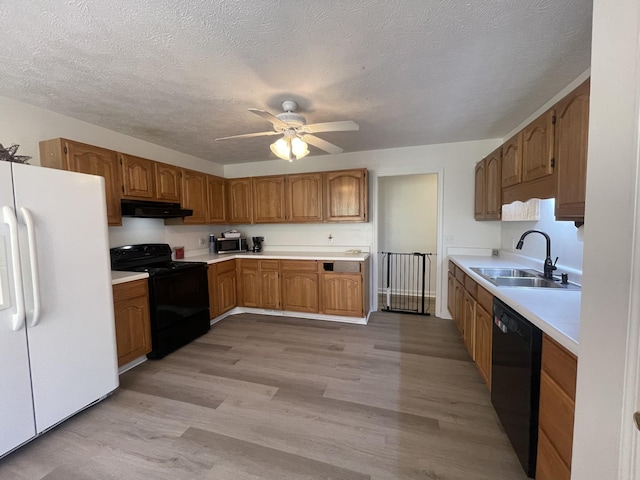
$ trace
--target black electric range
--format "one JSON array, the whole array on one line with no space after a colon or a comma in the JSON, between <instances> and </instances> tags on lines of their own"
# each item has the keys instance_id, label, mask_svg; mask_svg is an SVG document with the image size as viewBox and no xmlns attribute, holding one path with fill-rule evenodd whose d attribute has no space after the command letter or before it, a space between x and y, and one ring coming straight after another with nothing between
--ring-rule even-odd
<instances>
[{"instance_id":1,"label":"black electric range","mask_svg":"<svg viewBox=\"0 0 640 480\"><path fill-rule=\"evenodd\" d=\"M112 270L123 271L144 272L149 274L149 290L152 351L148 354L148 358L161 358L174 351L207 332L210 328L207 264L203 262L171 261L171 247L166 244L138 244L118 247L110 249Z\"/></svg>"}]
</instances>

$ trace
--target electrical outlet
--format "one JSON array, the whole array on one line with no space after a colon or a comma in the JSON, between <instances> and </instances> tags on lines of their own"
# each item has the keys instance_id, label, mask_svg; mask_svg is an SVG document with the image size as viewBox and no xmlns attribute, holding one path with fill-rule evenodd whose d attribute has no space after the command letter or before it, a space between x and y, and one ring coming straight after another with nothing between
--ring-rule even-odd
<instances>
[{"instance_id":1,"label":"electrical outlet","mask_svg":"<svg viewBox=\"0 0 640 480\"><path fill-rule=\"evenodd\" d=\"M198 242L199 246L205 246L207 243L206 239L204 238L199 238Z\"/></svg>"}]
</instances>

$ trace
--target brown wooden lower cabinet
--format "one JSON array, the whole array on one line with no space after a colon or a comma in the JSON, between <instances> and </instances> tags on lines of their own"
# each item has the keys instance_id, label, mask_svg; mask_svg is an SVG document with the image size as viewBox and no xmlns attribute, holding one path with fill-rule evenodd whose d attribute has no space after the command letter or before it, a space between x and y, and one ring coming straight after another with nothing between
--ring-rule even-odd
<instances>
[{"instance_id":1,"label":"brown wooden lower cabinet","mask_svg":"<svg viewBox=\"0 0 640 480\"><path fill-rule=\"evenodd\" d=\"M539 418L539 436L536 478L540 480L552 480L569 479L572 456L577 361L576 357L545 334L543 336Z\"/></svg>"},{"instance_id":2,"label":"brown wooden lower cabinet","mask_svg":"<svg viewBox=\"0 0 640 480\"><path fill-rule=\"evenodd\" d=\"M232 260L208 265L208 281L210 305L210 318L213 319L237 306L236 264L236 260Z\"/></svg>"},{"instance_id":3,"label":"brown wooden lower cabinet","mask_svg":"<svg viewBox=\"0 0 640 480\"><path fill-rule=\"evenodd\" d=\"M120 284L113 286L114 312L118 361L118 366L122 366L140 357L145 355L151 351L150 310L148 292L148 281L144 279Z\"/></svg>"},{"instance_id":4,"label":"brown wooden lower cabinet","mask_svg":"<svg viewBox=\"0 0 640 480\"><path fill-rule=\"evenodd\" d=\"M240 306L258 308L260 304L260 290L258 260L250 259L237 259L238 283L238 297Z\"/></svg>"},{"instance_id":5,"label":"brown wooden lower cabinet","mask_svg":"<svg viewBox=\"0 0 640 480\"><path fill-rule=\"evenodd\" d=\"M283 310L313 313L319 313L318 277L318 273L287 271L282 271L282 306Z\"/></svg>"},{"instance_id":6,"label":"brown wooden lower cabinet","mask_svg":"<svg viewBox=\"0 0 640 480\"><path fill-rule=\"evenodd\" d=\"M363 292L363 278L361 274L334 273L323 272L321 283L322 295L322 313L330 315L338 315L360 317L364 317Z\"/></svg>"},{"instance_id":7,"label":"brown wooden lower cabinet","mask_svg":"<svg viewBox=\"0 0 640 480\"><path fill-rule=\"evenodd\" d=\"M492 347L492 314L490 314L482 307L480 303L476 304L476 317L475 356L475 360L478 368L486 384L491 388Z\"/></svg>"},{"instance_id":8,"label":"brown wooden lower cabinet","mask_svg":"<svg viewBox=\"0 0 640 480\"><path fill-rule=\"evenodd\" d=\"M463 331L463 340L473 360L475 360L475 339L476 307L476 302L472 295L467 291L465 289L463 303L463 320L464 324Z\"/></svg>"}]
</instances>

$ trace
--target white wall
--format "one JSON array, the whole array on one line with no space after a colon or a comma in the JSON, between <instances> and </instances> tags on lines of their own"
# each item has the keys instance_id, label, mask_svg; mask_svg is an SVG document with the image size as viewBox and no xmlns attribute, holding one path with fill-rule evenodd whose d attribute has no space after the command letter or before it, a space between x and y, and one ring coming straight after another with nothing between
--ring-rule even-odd
<instances>
[{"instance_id":1,"label":"white wall","mask_svg":"<svg viewBox=\"0 0 640 480\"><path fill-rule=\"evenodd\" d=\"M437 173L439 177L439 190L438 201L440 229L438 235L438 255L435 260L437 266L436 289L440 294L436 300L436 315L450 318L446 308L446 270L442 266L444 254L443 238L448 235L454 240L450 246L499 248L500 242L500 222L474 222L474 175L476 163L502 143L500 139L486 140L390 149L329 155L310 156L298 161L290 162L277 160L225 166L224 175L229 178L355 168L367 168L369 172L369 214L370 222L345 226L330 224L315 226L311 230L296 225L260 226L237 226L240 231L261 234L268 238L265 247L285 238L288 245L315 245L326 240L328 233L338 232L336 239L346 245L365 246L374 251L379 251L375 230L381 226L377 210L378 198L378 176L428 174ZM377 260L374 256L372 286L377 285ZM276 226L278 234L274 236Z\"/></svg>"},{"instance_id":2,"label":"white wall","mask_svg":"<svg viewBox=\"0 0 640 480\"><path fill-rule=\"evenodd\" d=\"M525 239L523 249L519 251L514 248L522 233L527 230L534 229L543 231L551 237L551 250L552 260L558 257L557 267L559 272L563 271L570 272L570 279L572 271L582 271L583 255L583 227L576 228L573 222L563 221L555 221L554 213L555 199L540 200L540 220L534 221L501 222L501 249L529 257L539 262L538 269L542 270L546 252L546 241L542 235L530 234ZM571 280L578 282L575 278Z\"/></svg>"},{"instance_id":3,"label":"white wall","mask_svg":"<svg viewBox=\"0 0 640 480\"><path fill-rule=\"evenodd\" d=\"M632 480L640 476L639 468L632 466L631 459L638 447L638 431L633 427L632 413L640 407L638 396L638 344L640 336L640 257L640 228L638 224L639 199L640 81L640 3L636 0L594 0L590 109L586 207L584 241L584 260L577 389L572 474L573 480L608 479Z\"/></svg>"}]
</instances>

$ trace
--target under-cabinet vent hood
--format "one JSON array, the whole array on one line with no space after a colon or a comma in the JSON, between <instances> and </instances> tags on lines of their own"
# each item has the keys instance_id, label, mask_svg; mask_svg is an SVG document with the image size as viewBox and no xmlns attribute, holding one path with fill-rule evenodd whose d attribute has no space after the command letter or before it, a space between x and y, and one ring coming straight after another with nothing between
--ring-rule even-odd
<instances>
[{"instance_id":1,"label":"under-cabinet vent hood","mask_svg":"<svg viewBox=\"0 0 640 480\"><path fill-rule=\"evenodd\" d=\"M122 216L136 217L141 218L177 218L181 217L192 216L194 210L188 209L183 209L179 203L158 202L135 200L131 200L121 199Z\"/></svg>"}]
</instances>

